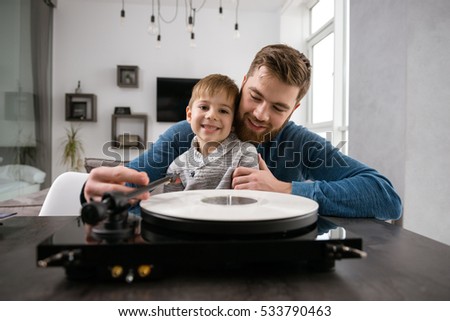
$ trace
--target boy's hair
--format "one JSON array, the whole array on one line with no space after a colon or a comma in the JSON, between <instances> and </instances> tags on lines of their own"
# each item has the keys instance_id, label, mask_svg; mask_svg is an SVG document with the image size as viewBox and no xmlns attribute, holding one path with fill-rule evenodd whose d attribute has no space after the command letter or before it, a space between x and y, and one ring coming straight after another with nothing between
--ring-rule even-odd
<instances>
[{"instance_id":1,"label":"boy's hair","mask_svg":"<svg viewBox=\"0 0 450 321\"><path fill-rule=\"evenodd\" d=\"M200 98L203 93L209 96L213 96L221 92L225 92L228 98L233 98L233 105L230 107L236 107L238 102L239 89L235 82L227 76L219 74L211 74L201 79L193 88L191 97L189 103L189 107L192 108L194 101Z\"/></svg>"},{"instance_id":2,"label":"boy's hair","mask_svg":"<svg viewBox=\"0 0 450 321\"><path fill-rule=\"evenodd\" d=\"M311 70L311 66L310 62L306 56L295 49L286 45L280 44L276 44L274 45L269 45L264 47L257 53L248 70L247 77L252 76L254 72L262 66L268 68L270 73L284 83L298 87L300 88L297 98L297 104L305 96L310 86Z\"/></svg>"}]
</instances>

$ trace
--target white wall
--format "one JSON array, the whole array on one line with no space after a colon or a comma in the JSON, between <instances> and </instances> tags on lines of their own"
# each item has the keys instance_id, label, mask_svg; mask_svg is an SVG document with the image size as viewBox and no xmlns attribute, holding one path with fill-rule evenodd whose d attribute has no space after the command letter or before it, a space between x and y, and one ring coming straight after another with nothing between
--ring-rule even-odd
<instances>
[{"instance_id":1,"label":"white wall","mask_svg":"<svg viewBox=\"0 0 450 321\"><path fill-rule=\"evenodd\" d=\"M280 26L279 12L239 11L239 23L241 38L237 40L233 39L234 29L234 12L225 8L223 22L218 17L217 8L213 9L202 8L197 15L196 28L196 48L189 48L189 36L184 26L185 13L184 8L179 8L178 16L173 24L162 24L162 49L155 48L155 38L147 33L148 20L151 14L151 0L146 5L141 2L126 2L126 22L122 27L119 18L121 7L121 1L114 2L101 0L59 0L54 15L53 100L53 142L54 158L52 162L53 179L66 169L61 164L61 144L66 129L71 124L65 121L65 93L73 93L79 79L84 92L97 94L97 122L78 122L81 126L81 133L86 157L102 157L102 145L111 139L111 116L115 106L130 106L133 113L148 113L148 141L154 141L171 123L156 123L156 77L169 77L199 78L211 73L226 73L240 85L242 78L255 54L263 45L279 42ZM138 65L140 81L138 89L120 88L116 85L116 65ZM174 15L174 7L162 7L162 13L167 20Z\"/></svg>"},{"instance_id":2,"label":"white wall","mask_svg":"<svg viewBox=\"0 0 450 321\"><path fill-rule=\"evenodd\" d=\"M450 218L448 214L450 189L450 92L448 88L450 81L450 63L448 56L450 49L450 2L446 0L421 1L417 0L367 0L351 2L350 17L350 125L349 154L380 170L390 178L402 197L404 208L403 224L405 228L450 245Z\"/></svg>"}]
</instances>

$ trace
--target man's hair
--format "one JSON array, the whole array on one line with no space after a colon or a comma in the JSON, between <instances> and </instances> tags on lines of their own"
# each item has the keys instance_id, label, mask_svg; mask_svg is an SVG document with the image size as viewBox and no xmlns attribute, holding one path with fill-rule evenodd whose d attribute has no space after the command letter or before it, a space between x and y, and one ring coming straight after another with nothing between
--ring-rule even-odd
<instances>
[{"instance_id":1,"label":"man's hair","mask_svg":"<svg viewBox=\"0 0 450 321\"><path fill-rule=\"evenodd\" d=\"M200 98L203 93L211 97L221 92L225 92L227 98L231 98L233 101L233 105L229 107L236 107L238 101L239 89L235 82L227 76L219 74L211 74L201 79L193 88L191 98L189 102L189 106L192 107L194 101Z\"/></svg>"},{"instance_id":2,"label":"man's hair","mask_svg":"<svg viewBox=\"0 0 450 321\"><path fill-rule=\"evenodd\" d=\"M283 44L276 44L263 47L256 55L251 64L246 77L252 76L256 70L263 66L265 66L273 76L277 77L281 81L289 85L295 86L300 89L297 98L297 103L305 96L310 86L311 70L311 66L310 62L306 56L293 48Z\"/></svg>"}]
</instances>

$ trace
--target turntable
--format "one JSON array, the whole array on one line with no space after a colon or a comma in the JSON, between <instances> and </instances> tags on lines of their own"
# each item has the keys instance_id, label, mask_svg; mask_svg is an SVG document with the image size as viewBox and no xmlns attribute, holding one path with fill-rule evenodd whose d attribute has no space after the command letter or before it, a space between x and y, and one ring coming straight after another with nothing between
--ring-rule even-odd
<instances>
[{"instance_id":1,"label":"turntable","mask_svg":"<svg viewBox=\"0 0 450 321\"><path fill-rule=\"evenodd\" d=\"M336 260L365 257L361 238L349 234L342 228L319 216L317 202L298 196L269 192L241 190L201 190L166 193L152 196L149 200L141 202L141 218L128 213L128 200L143 192L141 188L134 192L127 195L113 193L105 194L101 202L91 202L83 207L81 215L38 245L37 250L37 263L39 267L64 267L68 279L98 279L134 281L150 279L182 270L237 269L246 267L296 265L317 271L332 271ZM161 183L157 180L152 187Z\"/></svg>"}]
</instances>

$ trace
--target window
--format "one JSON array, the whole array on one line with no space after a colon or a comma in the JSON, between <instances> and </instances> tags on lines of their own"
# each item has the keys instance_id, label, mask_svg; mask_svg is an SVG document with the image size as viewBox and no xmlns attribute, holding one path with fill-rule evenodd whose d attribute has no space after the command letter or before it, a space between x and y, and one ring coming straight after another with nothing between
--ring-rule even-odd
<instances>
[{"instance_id":1,"label":"window","mask_svg":"<svg viewBox=\"0 0 450 321\"><path fill-rule=\"evenodd\" d=\"M308 56L313 66L311 88L308 95L306 113L306 127L331 141L336 146L341 147L348 137L348 130L347 75L347 33L347 0L316 0L308 3L306 7L307 12L306 16L309 21L309 26L305 43ZM348 144L344 144L340 151L346 153Z\"/></svg>"},{"instance_id":2,"label":"window","mask_svg":"<svg viewBox=\"0 0 450 321\"><path fill-rule=\"evenodd\" d=\"M314 2L310 4L310 33L314 33L316 32L329 21L334 18L334 0L319 0Z\"/></svg>"},{"instance_id":3,"label":"window","mask_svg":"<svg viewBox=\"0 0 450 321\"><path fill-rule=\"evenodd\" d=\"M318 124L334 120L333 119L334 67L334 33L330 33L323 39L312 46L312 59L314 68L312 78L312 113L311 122L314 124Z\"/></svg>"}]
</instances>

